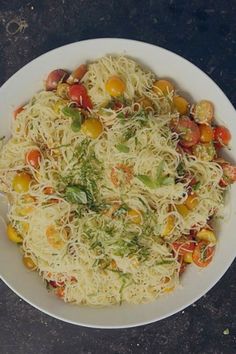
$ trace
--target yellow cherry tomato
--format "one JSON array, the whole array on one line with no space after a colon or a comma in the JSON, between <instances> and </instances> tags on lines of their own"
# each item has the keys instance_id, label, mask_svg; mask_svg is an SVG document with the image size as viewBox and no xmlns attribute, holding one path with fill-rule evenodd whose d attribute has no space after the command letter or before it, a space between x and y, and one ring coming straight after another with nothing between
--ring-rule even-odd
<instances>
[{"instance_id":1,"label":"yellow cherry tomato","mask_svg":"<svg viewBox=\"0 0 236 354\"><path fill-rule=\"evenodd\" d=\"M212 103L210 101L206 100L201 100L195 105L194 110L194 119L197 123L202 124L209 124L212 122L214 115L214 107Z\"/></svg>"},{"instance_id":2,"label":"yellow cherry tomato","mask_svg":"<svg viewBox=\"0 0 236 354\"><path fill-rule=\"evenodd\" d=\"M51 247L59 250L60 249L65 245L65 241L64 238L66 237L66 233L64 230L63 235L63 236L61 235L59 230L53 225L50 225L46 230L46 234L47 240Z\"/></svg>"},{"instance_id":3,"label":"yellow cherry tomato","mask_svg":"<svg viewBox=\"0 0 236 354\"><path fill-rule=\"evenodd\" d=\"M203 229L199 231L196 235L197 240L206 241L212 244L216 244L216 237L213 231L212 231L208 229Z\"/></svg>"},{"instance_id":4,"label":"yellow cherry tomato","mask_svg":"<svg viewBox=\"0 0 236 354\"><path fill-rule=\"evenodd\" d=\"M185 202L184 201L184 205L190 210L193 210L199 203L198 197L197 197L196 193L191 193L187 198Z\"/></svg>"},{"instance_id":5,"label":"yellow cherry tomato","mask_svg":"<svg viewBox=\"0 0 236 354\"><path fill-rule=\"evenodd\" d=\"M142 216L140 212L141 211L139 211L135 209L130 209L129 211L128 209L127 216L133 223L137 224L141 224L142 222Z\"/></svg>"},{"instance_id":6,"label":"yellow cherry tomato","mask_svg":"<svg viewBox=\"0 0 236 354\"><path fill-rule=\"evenodd\" d=\"M145 97L143 97L139 99L138 102L144 110L149 111L151 111L153 106L152 102L149 98Z\"/></svg>"},{"instance_id":7,"label":"yellow cherry tomato","mask_svg":"<svg viewBox=\"0 0 236 354\"><path fill-rule=\"evenodd\" d=\"M193 262L192 253L193 252L186 252L183 257L183 261L186 263L192 263Z\"/></svg>"},{"instance_id":8,"label":"yellow cherry tomato","mask_svg":"<svg viewBox=\"0 0 236 354\"><path fill-rule=\"evenodd\" d=\"M22 260L26 268L30 269L31 270L35 270L37 267L35 263L33 262L32 258L27 256L23 256Z\"/></svg>"},{"instance_id":9,"label":"yellow cherry tomato","mask_svg":"<svg viewBox=\"0 0 236 354\"><path fill-rule=\"evenodd\" d=\"M16 174L12 182L12 186L14 190L15 191L19 193L24 193L28 192L31 180L32 180L31 176L27 173L26 172L23 172Z\"/></svg>"},{"instance_id":10,"label":"yellow cherry tomato","mask_svg":"<svg viewBox=\"0 0 236 354\"><path fill-rule=\"evenodd\" d=\"M154 82L152 90L158 95L161 96L169 94L170 92L174 90L174 87L171 82L167 80L162 79Z\"/></svg>"},{"instance_id":11,"label":"yellow cherry tomato","mask_svg":"<svg viewBox=\"0 0 236 354\"><path fill-rule=\"evenodd\" d=\"M180 214L184 217L186 217L190 212L190 211L187 207L187 206L183 204L178 204L180 205L176 205L176 208L179 213Z\"/></svg>"},{"instance_id":12,"label":"yellow cherry tomato","mask_svg":"<svg viewBox=\"0 0 236 354\"><path fill-rule=\"evenodd\" d=\"M173 99L173 104L177 111L182 115L186 114L187 113L189 104L187 100L184 98L180 96L174 96Z\"/></svg>"},{"instance_id":13,"label":"yellow cherry tomato","mask_svg":"<svg viewBox=\"0 0 236 354\"><path fill-rule=\"evenodd\" d=\"M82 132L89 137L95 139L103 132L103 126L101 122L97 119L93 118L88 118L90 119L85 120L81 127Z\"/></svg>"},{"instance_id":14,"label":"yellow cherry tomato","mask_svg":"<svg viewBox=\"0 0 236 354\"><path fill-rule=\"evenodd\" d=\"M106 91L113 97L117 97L123 94L125 90L126 86L123 80L118 76L113 76L109 78L106 83L105 86Z\"/></svg>"},{"instance_id":15,"label":"yellow cherry tomato","mask_svg":"<svg viewBox=\"0 0 236 354\"><path fill-rule=\"evenodd\" d=\"M167 236L173 231L175 224L175 219L174 215L168 215L166 222L166 223L162 232L162 236Z\"/></svg>"},{"instance_id":16,"label":"yellow cherry tomato","mask_svg":"<svg viewBox=\"0 0 236 354\"><path fill-rule=\"evenodd\" d=\"M7 227L7 235L9 239L10 240L15 243L22 243L22 238L17 232L14 227L10 224Z\"/></svg>"}]
</instances>

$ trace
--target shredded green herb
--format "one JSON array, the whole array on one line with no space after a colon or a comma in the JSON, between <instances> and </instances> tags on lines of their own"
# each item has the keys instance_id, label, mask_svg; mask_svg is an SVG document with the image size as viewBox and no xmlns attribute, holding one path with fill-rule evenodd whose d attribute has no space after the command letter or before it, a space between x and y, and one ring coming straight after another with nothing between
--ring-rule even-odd
<instances>
[{"instance_id":1,"label":"shredded green herb","mask_svg":"<svg viewBox=\"0 0 236 354\"><path fill-rule=\"evenodd\" d=\"M115 146L117 150L124 153L128 153L130 151L129 147L124 144L118 144Z\"/></svg>"}]
</instances>

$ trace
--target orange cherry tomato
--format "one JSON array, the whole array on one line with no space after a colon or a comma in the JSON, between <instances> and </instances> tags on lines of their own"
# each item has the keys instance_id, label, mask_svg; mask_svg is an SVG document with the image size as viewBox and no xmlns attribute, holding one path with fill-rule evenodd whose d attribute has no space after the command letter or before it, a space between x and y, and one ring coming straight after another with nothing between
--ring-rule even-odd
<instances>
[{"instance_id":1,"label":"orange cherry tomato","mask_svg":"<svg viewBox=\"0 0 236 354\"><path fill-rule=\"evenodd\" d=\"M87 90L85 86L81 84L74 84L69 87L69 92L68 94L70 99L75 102L81 107L85 109L92 109L93 107L92 102L87 92Z\"/></svg>"},{"instance_id":2,"label":"orange cherry tomato","mask_svg":"<svg viewBox=\"0 0 236 354\"><path fill-rule=\"evenodd\" d=\"M218 148L222 148L220 147L226 146L228 145L231 139L231 134L229 130L226 127L222 126L218 126L214 128L214 136L215 146Z\"/></svg>"},{"instance_id":3,"label":"orange cherry tomato","mask_svg":"<svg viewBox=\"0 0 236 354\"><path fill-rule=\"evenodd\" d=\"M69 84L72 84L80 81L83 77L87 71L88 70L86 65L84 64L82 64L72 72L67 80L68 85Z\"/></svg>"},{"instance_id":4,"label":"orange cherry tomato","mask_svg":"<svg viewBox=\"0 0 236 354\"><path fill-rule=\"evenodd\" d=\"M208 143L212 141L214 136L214 133L212 127L210 125L202 124L200 126L199 124L200 134L200 141L203 143Z\"/></svg>"},{"instance_id":5,"label":"orange cherry tomato","mask_svg":"<svg viewBox=\"0 0 236 354\"><path fill-rule=\"evenodd\" d=\"M170 92L174 90L174 87L170 81L163 79L162 79L154 82L152 90L158 95L161 96L169 94Z\"/></svg>"},{"instance_id":6,"label":"orange cherry tomato","mask_svg":"<svg viewBox=\"0 0 236 354\"><path fill-rule=\"evenodd\" d=\"M200 124L210 124L214 116L214 107L212 103L210 101L206 100L201 100L195 105L194 110L193 116L195 121Z\"/></svg>"},{"instance_id":7,"label":"orange cherry tomato","mask_svg":"<svg viewBox=\"0 0 236 354\"><path fill-rule=\"evenodd\" d=\"M197 144L200 139L200 131L198 125L188 117L186 116L182 116L184 117L180 117L176 126L174 129L179 135L181 147L182 146L186 148L189 148Z\"/></svg>"},{"instance_id":8,"label":"orange cherry tomato","mask_svg":"<svg viewBox=\"0 0 236 354\"><path fill-rule=\"evenodd\" d=\"M215 247L213 247L209 246L209 243L205 241L200 241L196 246L193 252L192 259L193 257L193 261L197 266L202 267L206 267L212 260L214 253L214 251Z\"/></svg>"},{"instance_id":9,"label":"orange cherry tomato","mask_svg":"<svg viewBox=\"0 0 236 354\"><path fill-rule=\"evenodd\" d=\"M42 156L39 150L35 149L28 151L25 157L26 163L30 165L35 168L38 168L39 166L39 164L41 160Z\"/></svg>"},{"instance_id":10,"label":"orange cherry tomato","mask_svg":"<svg viewBox=\"0 0 236 354\"><path fill-rule=\"evenodd\" d=\"M56 297L57 295L59 298L63 298L65 294L65 290L64 287L57 287L55 290Z\"/></svg>"},{"instance_id":11,"label":"orange cherry tomato","mask_svg":"<svg viewBox=\"0 0 236 354\"><path fill-rule=\"evenodd\" d=\"M173 104L177 111L182 115L186 114L187 113L189 104L187 100L181 96L174 96L173 99Z\"/></svg>"},{"instance_id":12,"label":"orange cherry tomato","mask_svg":"<svg viewBox=\"0 0 236 354\"><path fill-rule=\"evenodd\" d=\"M174 251L180 255L184 255L184 254L189 252L193 252L195 247L195 243L190 241L176 241L172 243L172 247Z\"/></svg>"},{"instance_id":13,"label":"orange cherry tomato","mask_svg":"<svg viewBox=\"0 0 236 354\"><path fill-rule=\"evenodd\" d=\"M24 107L22 106L18 107L13 113L14 119L16 119L18 114L22 112L23 110L24 112Z\"/></svg>"},{"instance_id":14,"label":"orange cherry tomato","mask_svg":"<svg viewBox=\"0 0 236 354\"><path fill-rule=\"evenodd\" d=\"M130 183L130 182L133 177L133 173L132 168L126 165L121 163L122 164L117 164L116 166L112 168L111 173L111 180L113 184L117 187L120 186L122 178L123 177L119 178L121 176L118 176L119 171L124 173L124 180L127 184Z\"/></svg>"}]
</instances>

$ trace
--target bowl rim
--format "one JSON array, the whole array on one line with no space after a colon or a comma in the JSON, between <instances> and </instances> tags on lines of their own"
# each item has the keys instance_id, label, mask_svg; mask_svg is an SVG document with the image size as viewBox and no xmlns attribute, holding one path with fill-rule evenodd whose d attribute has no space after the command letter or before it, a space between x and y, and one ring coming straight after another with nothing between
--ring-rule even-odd
<instances>
[{"instance_id":1,"label":"bowl rim","mask_svg":"<svg viewBox=\"0 0 236 354\"><path fill-rule=\"evenodd\" d=\"M18 290L15 290L13 286L0 274L0 279L16 294L26 302L38 310L48 315L64 322L89 328L106 329L132 328L141 326L156 322L169 317L181 311L200 299L203 296L219 281L229 268L235 259L233 255L227 259L227 265L218 273L214 279L210 280L204 290L187 302L182 306L180 306L166 314L164 314L155 319L147 320L133 324L133 323L122 325L113 325L109 326L105 325L94 325L90 323L85 323L64 318L40 307L32 302ZM0 88L0 91L6 90L11 83L19 73L25 70L29 66L51 54L66 48L79 45L83 43L95 43L112 41L117 42L132 43L138 46L157 48L164 53L167 53L180 59L189 65L204 76L207 80L214 84L216 90L222 94L223 94L228 106L229 104L234 111L234 107L219 85L207 74L193 63L180 55L172 51L156 45L142 41L125 38L119 38L106 37L102 38L93 38L69 43L50 50L40 55L27 63L7 79ZM129 55L128 50L127 51L127 55Z\"/></svg>"}]
</instances>

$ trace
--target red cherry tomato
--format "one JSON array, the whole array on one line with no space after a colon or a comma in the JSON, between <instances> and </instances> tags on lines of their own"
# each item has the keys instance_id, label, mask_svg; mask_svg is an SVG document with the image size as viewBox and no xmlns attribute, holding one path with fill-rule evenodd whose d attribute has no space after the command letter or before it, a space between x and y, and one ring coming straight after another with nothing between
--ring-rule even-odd
<instances>
[{"instance_id":1,"label":"red cherry tomato","mask_svg":"<svg viewBox=\"0 0 236 354\"><path fill-rule=\"evenodd\" d=\"M48 77L47 78L45 83L47 92L48 91L55 90L57 87L59 82L65 81L68 76L68 74L65 70L61 69L56 69L49 73Z\"/></svg>"},{"instance_id":2,"label":"red cherry tomato","mask_svg":"<svg viewBox=\"0 0 236 354\"><path fill-rule=\"evenodd\" d=\"M40 162L42 157L40 151L36 149L32 150L30 150L26 155L25 157L26 163L31 165L32 167L37 168L39 167L39 162Z\"/></svg>"},{"instance_id":3,"label":"red cherry tomato","mask_svg":"<svg viewBox=\"0 0 236 354\"><path fill-rule=\"evenodd\" d=\"M172 243L172 247L174 251L180 255L183 255L188 252L193 252L194 248L195 248L195 244L194 242L186 241L176 241Z\"/></svg>"},{"instance_id":4,"label":"red cherry tomato","mask_svg":"<svg viewBox=\"0 0 236 354\"><path fill-rule=\"evenodd\" d=\"M228 145L231 139L231 134L229 130L226 127L222 126L218 126L214 128L214 138L215 144L217 148L222 148L220 147L226 146Z\"/></svg>"},{"instance_id":5,"label":"red cherry tomato","mask_svg":"<svg viewBox=\"0 0 236 354\"><path fill-rule=\"evenodd\" d=\"M226 163L222 165L223 173L223 177L221 181L222 182L221 186L223 186L223 187L233 183L236 181L236 166L231 165L231 164Z\"/></svg>"},{"instance_id":6,"label":"red cherry tomato","mask_svg":"<svg viewBox=\"0 0 236 354\"><path fill-rule=\"evenodd\" d=\"M91 100L84 85L80 84L74 84L69 87L69 98L80 106L86 109L88 109L86 108L92 109L93 107Z\"/></svg>"},{"instance_id":7,"label":"red cherry tomato","mask_svg":"<svg viewBox=\"0 0 236 354\"><path fill-rule=\"evenodd\" d=\"M50 283L50 285L54 288L56 288L64 286L66 284L62 281L57 282L52 280L48 282Z\"/></svg>"},{"instance_id":8,"label":"red cherry tomato","mask_svg":"<svg viewBox=\"0 0 236 354\"><path fill-rule=\"evenodd\" d=\"M198 125L188 117L186 116L182 116L184 117L179 118L177 125L175 128L176 133L179 133L180 143L184 148L189 148L195 145L199 142L200 138L200 131Z\"/></svg>"},{"instance_id":9,"label":"red cherry tomato","mask_svg":"<svg viewBox=\"0 0 236 354\"><path fill-rule=\"evenodd\" d=\"M206 267L212 260L214 252L214 247L209 246L209 245L210 244L205 241L200 241L196 246L193 252L192 258L193 256L193 261L197 266L202 267Z\"/></svg>"}]
</instances>

